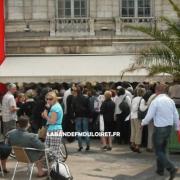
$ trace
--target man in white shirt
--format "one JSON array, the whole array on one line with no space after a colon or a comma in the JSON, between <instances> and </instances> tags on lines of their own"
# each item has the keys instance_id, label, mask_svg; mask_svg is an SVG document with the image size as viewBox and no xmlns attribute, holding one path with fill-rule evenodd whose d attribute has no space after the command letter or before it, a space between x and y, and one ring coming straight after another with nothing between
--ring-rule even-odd
<instances>
[{"instance_id":1,"label":"man in white shirt","mask_svg":"<svg viewBox=\"0 0 180 180\"><path fill-rule=\"evenodd\" d=\"M165 93L167 88L167 86L163 84L158 84L156 87L156 92L157 96L152 102L149 107L148 112L146 116L142 121L141 125L143 126L149 124L149 123L153 118L155 127L154 129L153 140L155 151L157 158L157 174L161 175L162 177L164 174L164 170L167 169L170 173L170 179L168 180L173 180L176 174L177 170L174 166L169 160L166 153L167 146L169 137L170 137L171 131L174 124L177 131L179 130L179 116L177 111L175 105L174 101L168 97Z\"/></svg>"},{"instance_id":2,"label":"man in white shirt","mask_svg":"<svg viewBox=\"0 0 180 180\"><path fill-rule=\"evenodd\" d=\"M5 136L7 132L11 130L16 128L17 114L18 113L16 113L18 109L16 105L16 100L15 102L14 94L16 93L17 89L16 90L16 85L11 83L12 84L9 84L7 88L8 90L8 91L4 96L2 100L2 112L3 128L3 132Z\"/></svg>"}]
</instances>

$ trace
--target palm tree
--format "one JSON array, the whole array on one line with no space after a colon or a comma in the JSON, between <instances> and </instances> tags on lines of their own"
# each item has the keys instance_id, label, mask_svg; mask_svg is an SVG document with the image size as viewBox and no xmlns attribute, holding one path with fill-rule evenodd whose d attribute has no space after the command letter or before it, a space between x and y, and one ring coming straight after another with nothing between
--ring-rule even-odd
<instances>
[{"instance_id":1,"label":"palm tree","mask_svg":"<svg viewBox=\"0 0 180 180\"><path fill-rule=\"evenodd\" d=\"M156 45L155 47L150 47L152 48L142 50L135 63L130 68L125 70L125 72L143 68L147 69L149 71L149 75L153 75L161 73L167 73L173 76L174 80L179 81L180 81L180 7L179 7L171 0L169 0L169 1L177 15L178 19L178 21L168 19L167 17L161 17L162 22L167 26L167 30L163 31L154 26L155 27L134 26L127 26L132 29L140 31L152 37L156 40L160 42L160 45Z\"/></svg>"}]
</instances>

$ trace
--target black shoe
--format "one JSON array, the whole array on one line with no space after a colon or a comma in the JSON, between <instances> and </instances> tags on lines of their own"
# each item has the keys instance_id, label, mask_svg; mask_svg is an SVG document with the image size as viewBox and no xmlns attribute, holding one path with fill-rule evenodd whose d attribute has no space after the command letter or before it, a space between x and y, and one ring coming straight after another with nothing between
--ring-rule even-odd
<instances>
[{"instance_id":1,"label":"black shoe","mask_svg":"<svg viewBox=\"0 0 180 180\"><path fill-rule=\"evenodd\" d=\"M157 169L156 173L160 176L164 176L164 172L162 171L158 171Z\"/></svg>"},{"instance_id":2,"label":"black shoe","mask_svg":"<svg viewBox=\"0 0 180 180\"><path fill-rule=\"evenodd\" d=\"M134 151L134 152L141 153L140 149L139 148L135 148Z\"/></svg>"},{"instance_id":3,"label":"black shoe","mask_svg":"<svg viewBox=\"0 0 180 180\"><path fill-rule=\"evenodd\" d=\"M107 147L107 151L111 151L112 149L112 147Z\"/></svg>"},{"instance_id":4,"label":"black shoe","mask_svg":"<svg viewBox=\"0 0 180 180\"><path fill-rule=\"evenodd\" d=\"M86 151L89 151L90 150L90 146L87 146L86 149Z\"/></svg>"},{"instance_id":5,"label":"black shoe","mask_svg":"<svg viewBox=\"0 0 180 180\"><path fill-rule=\"evenodd\" d=\"M79 147L78 152L81 152L83 149L83 147Z\"/></svg>"},{"instance_id":6,"label":"black shoe","mask_svg":"<svg viewBox=\"0 0 180 180\"><path fill-rule=\"evenodd\" d=\"M3 172L7 174L8 173L10 172L6 169L3 169ZM1 167L0 169L0 173L2 171Z\"/></svg>"},{"instance_id":7,"label":"black shoe","mask_svg":"<svg viewBox=\"0 0 180 180\"><path fill-rule=\"evenodd\" d=\"M176 168L173 169L175 170L170 171L170 176L169 180L173 180L175 177L177 173L178 169Z\"/></svg>"},{"instance_id":8,"label":"black shoe","mask_svg":"<svg viewBox=\"0 0 180 180\"><path fill-rule=\"evenodd\" d=\"M131 145L130 148L134 153L135 151L135 147Z\"/></svg>"},{"instance_id":9,"label":"black shoe","mask_svg":"<svg viewBox=\"0 0 180 180\"><path fill-rule=\"evenodd\" d=\"M107 146L105 146L100 149L104 150L107 150Z\"/></svg>"}]
</instances>

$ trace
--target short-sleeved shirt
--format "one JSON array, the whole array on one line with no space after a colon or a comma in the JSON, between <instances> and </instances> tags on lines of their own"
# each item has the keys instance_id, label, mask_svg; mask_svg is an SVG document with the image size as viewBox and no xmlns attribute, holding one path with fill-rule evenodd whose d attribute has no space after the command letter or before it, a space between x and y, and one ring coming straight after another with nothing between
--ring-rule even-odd
<instances>
[{"instance_id":1,"label":"short-sleeved shirt","mask_svg":"<svg viewBox=\"0 0 180 180\"><path fill-rule=\"evenodd\" d=\"M7 92L4 96L2 102L2 116L3 122L7 122L13 120L17 120L17 113L15 112L11 112L11 107L14 107L12 106L16 107L16 102L14 97L13 94L12 94L9 92Z\"/></svg>"},{"instance_id":2,"label":"short-sleeved shirt","mask_svg":"<svg viewBox=\"0 0 180 180\"><path fill-rule=\"evenodd\" d=\"M51 117L52 112L55 112L57 115L57 119L55 124L51 124L47 122L48 127L48 131L51 131L62 130L62 126L63 112L61 105L58 103L54 104L51 108L49 114L48 112L48 116Z\"/></svg>"}]
</instances>

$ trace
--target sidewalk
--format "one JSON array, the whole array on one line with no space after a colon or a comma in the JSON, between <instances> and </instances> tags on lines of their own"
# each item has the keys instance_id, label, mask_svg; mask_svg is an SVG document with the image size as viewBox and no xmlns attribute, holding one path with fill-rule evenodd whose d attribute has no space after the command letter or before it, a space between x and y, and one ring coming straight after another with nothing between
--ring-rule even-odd
<instances>
[{"instance_id":1,"label":"sidewalk","mask_svg":"<svg viewBox=\"0 0 180 180\"><path fill-rule=\"evenodd\" d=\"M130 151L128 146L116 145L114 146L112 151L108 152L104 152L100 150L99 140L93 140L90 151L88 152L82 151L84 152L77 152L77 142L70 144L66 144L69 152L69 156L67 162L66 162L69 166L73 176L75 180L168 180L168 172L165 177L160 177L155 174L155 157L153 153L148 153L144 151L140 154L134 153ZM10 159L7 166L10 171L11 172L2 179L0 175L0 179L4 180L11 179L13 170L15 164L15 160ZM22 180L26 180L26 168L20 168L15 179ZM180 153L175 155L171 155L170 157L176 165L176 166L180 168ZM36 169L33 174L33 180L37 180L36 175ZM180 170L176 178L174 180L180 180ZM40 178L44 180L48 178Z\"/></svg>"}]
</instances>

